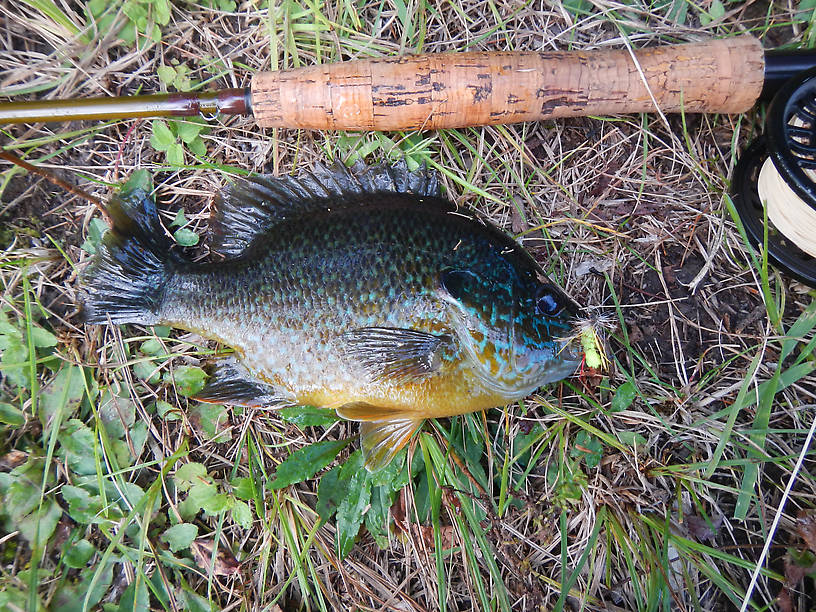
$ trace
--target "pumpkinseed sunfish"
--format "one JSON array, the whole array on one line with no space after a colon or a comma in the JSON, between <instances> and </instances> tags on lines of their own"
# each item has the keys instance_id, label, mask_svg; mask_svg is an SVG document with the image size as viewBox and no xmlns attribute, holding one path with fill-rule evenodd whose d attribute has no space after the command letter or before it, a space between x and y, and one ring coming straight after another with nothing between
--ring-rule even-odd
<instances>
[{"instance_id":1,"label":"pumpkinseed sunfish","mask_svg":"<svg viewBox=\"0 0 816 612\"><path fill-rule=\"evenodd\" d=\"M235 348L236 357L219 360L198 399L242 405L311 405L334 408L345 419L361 422L362 446L369 471L385 466L427 418L446 417L504 405L527 396L541 386L573 374L580 361L579 351L566 342L577 307L518 243L476 215L440 197L436 174L423 170L411 173L403 163L391 167L319 168L298 178L259 176L226 188L216 199L210 226L212 261L195 264L175 249L148 193L139 190L112 200L107 209L114 221L82 279L84 316L87 323L161 324L192 331Z\"/></svg>"}]
</instances>

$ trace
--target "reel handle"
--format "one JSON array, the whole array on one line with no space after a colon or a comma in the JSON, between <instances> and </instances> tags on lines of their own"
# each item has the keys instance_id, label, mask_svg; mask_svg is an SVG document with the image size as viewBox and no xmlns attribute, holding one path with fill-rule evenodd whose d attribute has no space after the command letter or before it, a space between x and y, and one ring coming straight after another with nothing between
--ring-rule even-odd
<instances>
[{"instance_id":1,"label":"reel handle","mask_svg":"<svg viewBox=\"0 0 816 612\"><path fill-rule=\"evenodd\" d=\"M256 122L263 127L351 130L421 130L511 123L561 117L661 111L736 113L747 111L757 100L763 87L765 60L760 42L749 34L731 38L634 50L637 65L626 49L560 52L475 52L421 55L359 60L255 74L251 87L251 106Z\"/></svg>"}]
</instances>

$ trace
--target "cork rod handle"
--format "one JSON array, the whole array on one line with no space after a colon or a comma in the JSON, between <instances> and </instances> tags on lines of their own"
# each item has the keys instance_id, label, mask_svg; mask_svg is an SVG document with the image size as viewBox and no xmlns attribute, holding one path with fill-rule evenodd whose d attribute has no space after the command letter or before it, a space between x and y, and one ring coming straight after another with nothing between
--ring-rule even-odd
<instances>
[{"instance_id":1,"label":"cork rod handle","mask_svg":"<svg viewBox=\"0 0 816 612\"><path fill-rule=\"evenodd\" d=\"M763 86L764 56L760 42L748 34L728 39L655 47L634 51L635 61L626 49L579 52L475 52L422 55L358 60L254 75L251 87L252 111L259 126L343 130L418 130L501 124L560 117L656 111L737 113L748 110L758 98Z\"/></svg>"}]
</instances>

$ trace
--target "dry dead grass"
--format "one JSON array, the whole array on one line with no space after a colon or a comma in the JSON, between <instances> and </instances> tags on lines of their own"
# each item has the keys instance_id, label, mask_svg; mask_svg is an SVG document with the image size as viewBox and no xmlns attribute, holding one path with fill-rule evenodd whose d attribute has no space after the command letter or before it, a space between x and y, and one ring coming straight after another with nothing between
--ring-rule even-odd
<instances>
[{"instance_id":1,"label":"dry dead grass","mask_svg":"<svg viewBox=\"0 0 816 612\"><path fill-rule=\"evenodd\" d=\"M740 147L758 131L760 116L637 116L584 119L424 134L419 154L440 170L448 196L514 233L580 303L619 320L609 345L616 364L610 376L590 376L531 397L522 407L487 414L488 446L480 457L489 489L458 497L445 488L439 527L415 523L397 532L384 552L364 532L347 560L336 558L332 523L316 529L315 485L307 482L266 498L265 515L247 530L219 517L199 518L200 532L240 560L240 572L209 576L205 569L184 570L189 587L221 609L301 608L427 610L480 608L478 589L485 589L492 607L520 609L731 609L742 596L813 416L815 385L810 375L773 394L756 495L744 520L733 517L745 465L752 461L754 406L745 407L728 430L729 410L743 387L750 396L779 369L779 330L768 317L761 280L724 205L727 182ZM234 14L179 3L159 43L139 52L103 35L87 44L25 3L0 4L0 92L10 95L47 85L49 98L157 91L157 69L176 60L200 80L214 76L213 87L246 86L251 71L398 52L480 49L552 49L639 46L753 31L773 44L803 39L790 8L753 3L727 3L725 15L704 27L693 4L683 25L648 3L552 1L522 4L493 2L313 4L241 2ZM164 421L146 409L157 398L180 403L170 387L140 384L123 364L135 348L119 330L84 329L75 319L76 275L68 260L82 268L89 256L79 248L95 213L91 205L32 176L2 167L3 304L18 312L24 275L59 338L62 359L91 366L98 380L122 386L149 427L149 441L132 476L145 486L159 475L160 463L188 443L190 457L219 477L248 476L248 439L267 476L289 452L317 439L353 435L352 429L340 423L327 432L299 429L258 410L229 419L226 443L213 443L191 421ZM247 118L213 120L205 137L208 166L188 155L188 168L169 168L150 144L150 121L4 128L0 144L104 198L137 168L153 172L168 222L181 206L198 230L204 229L213 193L240 171L287 173L333 156L346 158L372 144L367 162L396 156L418 142L400 134L351 136L286 130L260 130ZM785 547L802 548L796 513L814 508L813 460L808 459L785 508L767 566L778 578L761 577L752 599L757 607L774 602L782 587ZM507 442L534 427L546 433L532 450L542 452L531 471L519 483L513 506L498 509ZM30 552L19 534L0 532L0 587L23 588L19 575ZM783 304L785 329L813 302L813 292L772 271L770 294ZM600 465L591 468L575 459L576 436L588 429L604 442ZM0 443L2 453L35 452L38 430L32 421ZM164 369L200 356L200 339L183 336L166 342L174 356ZM470 502L486 514L480 525L489 547L481 550L461 517L461 504ZM115 599L135 576L133 561L123 561L109 593ZM609 410L617 389L629 380L639 393L622 411ZM812 580L790 591L795 605L812 606ZM51 547L40 562L56 581L60 550ZM398 510L410 524L415 489L408 486ZM434 531L449 539L450 556L435 556ZM723 435L729 437L716 471L705 473ZM59 7L80 29L85 20L80 6ZM561 583L576 567L580 568L568 597L560 601ZM55 597L63 581L40 586L42 600ZM169 493L159 506L163 514L180 501ZM455 420L451 427L468 435L474 422ZM149 577L161 567L150 560L137 569ZM471 539L478 552L469 559L463 539ZM483 555L494 554L498 571L491 571ZM125 335L150 336L144 329L126 329ZM90 533L99 546L107 536Z\"/></svg>"}]
</instances>

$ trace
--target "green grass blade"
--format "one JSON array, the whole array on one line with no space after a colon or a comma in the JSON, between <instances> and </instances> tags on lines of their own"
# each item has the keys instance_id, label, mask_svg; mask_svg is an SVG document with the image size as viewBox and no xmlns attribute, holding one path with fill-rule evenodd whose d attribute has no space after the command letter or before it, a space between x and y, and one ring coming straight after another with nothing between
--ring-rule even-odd
<instances>
[{"instance_id":1,"label":"green grass blade","mask_svg":"<svg viewBox=\"0 0 816 612\"><path fill-rule=\"evenodd\" d=\"M764 347L761 347L757 352L749 367L744 380L734 404L730 408L727 420L720 435L720 439L709 463L704 473L704 478L710 478L718 466L719 462L726 447L730 440L731 434L738 415L745 398L754 383L754 377L764 354Z\"/></svg>"}]
</instances>

